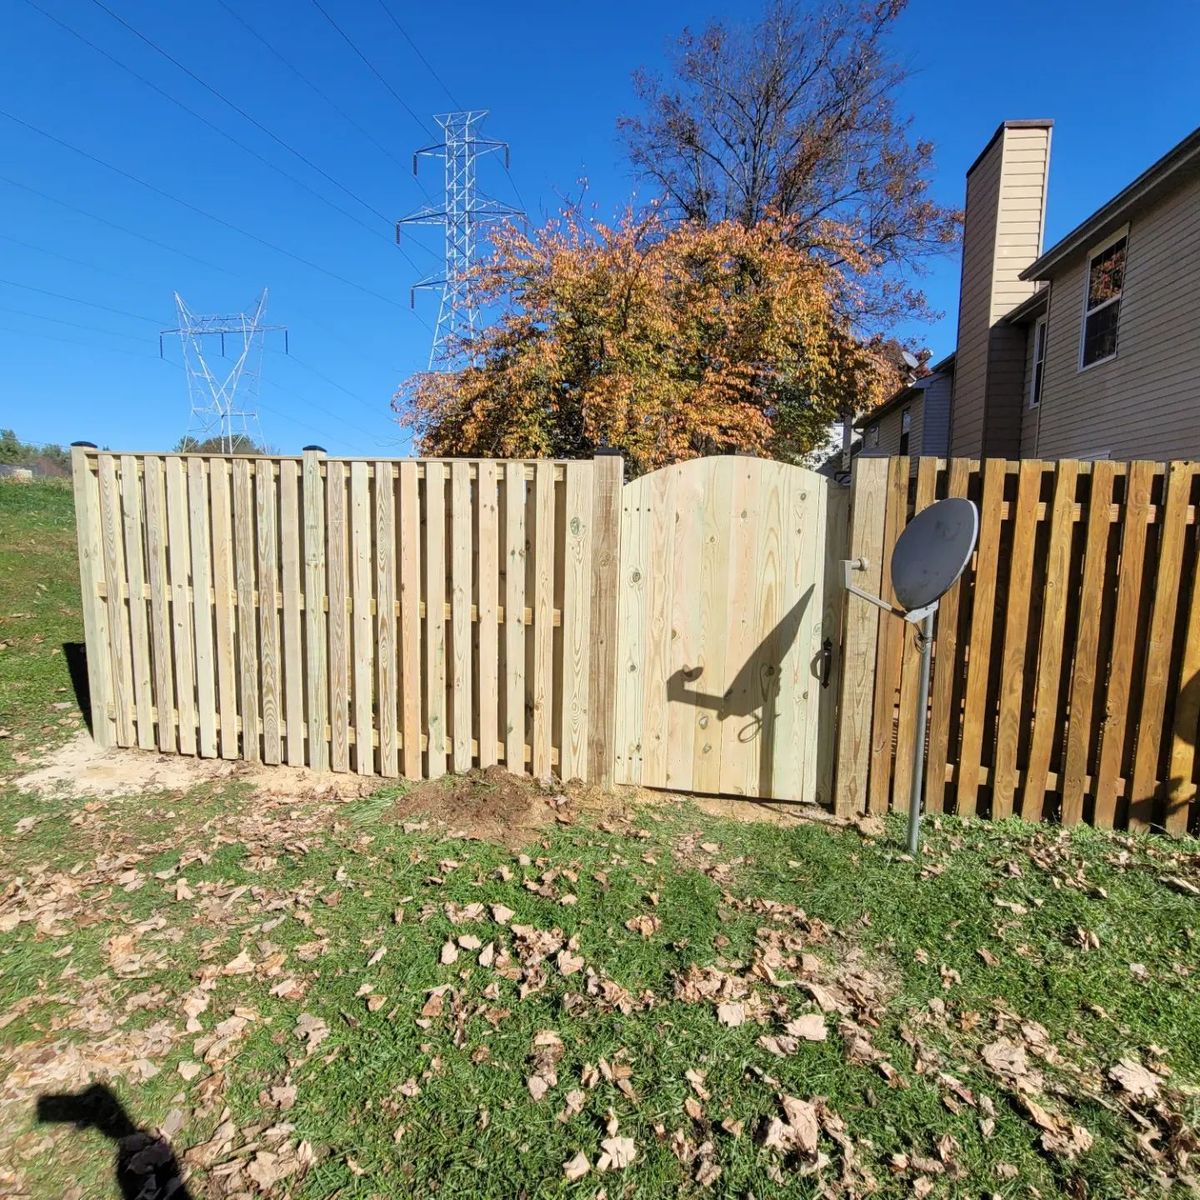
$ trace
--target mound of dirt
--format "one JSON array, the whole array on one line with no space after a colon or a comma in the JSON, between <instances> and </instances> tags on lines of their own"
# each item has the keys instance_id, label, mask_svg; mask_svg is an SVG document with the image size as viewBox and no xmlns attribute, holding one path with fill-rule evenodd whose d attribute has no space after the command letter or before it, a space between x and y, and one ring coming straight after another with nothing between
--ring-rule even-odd
<instances>
[{"instance_id":1,"label":"mound of dirt","mask_svg":"<svg viewBox=\"0 0 1200 1200\"><path fill-rule=\"evenodd\" d=\"M396 801L382 816L383 821L406 822L421 818L429 818L448 827L453 836L502 844L512 849L519 849L545 828L556 823L571 823L568 798L564 793L543 787L530 777L514 775L497 766L457 776L448 776L420 783Z\"/></svg>"}]
</instances>

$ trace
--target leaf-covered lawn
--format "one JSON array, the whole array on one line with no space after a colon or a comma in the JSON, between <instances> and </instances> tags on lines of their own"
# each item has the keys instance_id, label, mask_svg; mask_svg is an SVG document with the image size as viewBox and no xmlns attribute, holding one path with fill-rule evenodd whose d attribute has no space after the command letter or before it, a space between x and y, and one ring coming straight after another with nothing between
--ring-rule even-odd
<instances>
[{"instance_id":1,"label":"leaf-covered lawn","mask_svg":"<svg viewBox=\"0 0 1200 1200\"><path fill-rule=\"evenodd\" d=\"M166 1194L179 1163L193 1197L555 1196L1120 1196L1192 1190L1200 1045L1197 845L1012 824L933 822L919 863L904 860L900 825L750 824L710 817L685 800L573 795L545 824L522 850L455 836L437 819L391 812L401 788L293 787L283 772L257 788L245 773L180 792L35 796L16 784L22 758L67 732L52 715L67 675L52 642L72 638L73 559L40 548L69 535L69 497L17 511L0 488L0 556L39 563L44 590L0 573L0 694L10 756L0 763L0 1196L103 1198L146 1183Z\"/></svg>"}]
</instances>

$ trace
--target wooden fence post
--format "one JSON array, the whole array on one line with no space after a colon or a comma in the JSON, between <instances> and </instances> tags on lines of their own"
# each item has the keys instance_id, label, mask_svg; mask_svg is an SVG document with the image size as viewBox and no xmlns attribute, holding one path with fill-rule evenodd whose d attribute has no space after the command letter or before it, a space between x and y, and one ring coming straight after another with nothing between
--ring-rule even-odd
<instances>
[{"instance_id":1,"label":"wooden fence post","mask_svg":"<svg viewBox=\"0 0 1200 1200\"><path fill-rule=\"evenodd\" d=\"M614 774L618 577L620 562L620 517L623 480L623 459L617 454L603 454L594 459L592 507L593 544L592 548L590 616L591 644L588 689L588 779L604 788L611 788Z\"/></svg>"},{"instance_id":2,"label":"wooden fence post","mask_svg":"<svg viewBox=\"0 0 1200 1200\"><path fill-rule=\"evenodd\" d=\"M103 604L99 597L99 582L103 574L103 563L97 493L92 485L91 472L86 447L76 444L71 451L83 617L84 622L92 736L98 747L107 748L114 744L113 730L107 711L111 698L107 655L108 633Z\"/></svg>"},{"instance_id":3,"label":"wooden fence post","mask_svg":"<svg viewBox=\"0 0 1200 1200\"><path fill-rule=\"evenodd\" d=\"M847 816L865 808L870 760L871 725L874 697L879 609L850 597L845 605L838 724L834 807L836 815ZM889 461L885 458L858 457L853 466L849 544L843 557L866 559L866 569L857 573L857 583L865 590L878 595L881 583L883 537Z\"/></svg>"}]
</instances>

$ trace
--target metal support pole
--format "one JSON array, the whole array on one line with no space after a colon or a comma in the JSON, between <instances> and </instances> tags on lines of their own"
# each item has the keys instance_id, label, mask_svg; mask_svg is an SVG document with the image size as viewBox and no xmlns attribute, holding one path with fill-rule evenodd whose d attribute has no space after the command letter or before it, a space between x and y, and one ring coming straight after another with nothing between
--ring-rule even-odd
<instances>
[{"instance_id":1,"label":"metal support pole","mask_svg":"<svg viewBox=\"0 0 1200 1200\"><path fill-rule=\"evenodd\" d=\"M933 611L924 614L919 633L921 656L917 709L916 734L911 779L908 837L908 852L915 855L918 851L921 807L924 776L925 748L933 634Z\"/></svg>"}]
</instances>

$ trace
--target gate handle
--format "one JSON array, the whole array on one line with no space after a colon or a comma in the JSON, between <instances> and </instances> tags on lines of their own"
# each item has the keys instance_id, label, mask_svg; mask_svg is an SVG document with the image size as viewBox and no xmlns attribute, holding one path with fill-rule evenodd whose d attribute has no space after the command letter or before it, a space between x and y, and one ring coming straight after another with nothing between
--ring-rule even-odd
<instances>
[{"instance_id":1,"label":"gate handle","mask_svg":"<svg viewBox=\"0 0 1200 1200\"><path fill-rule=\"evenodd\" d=\"M829 687L831 677L833 653L833 643L827 636L822 645L821 654L821 686L824 689Z\"/></svg>"}]
</instances>

